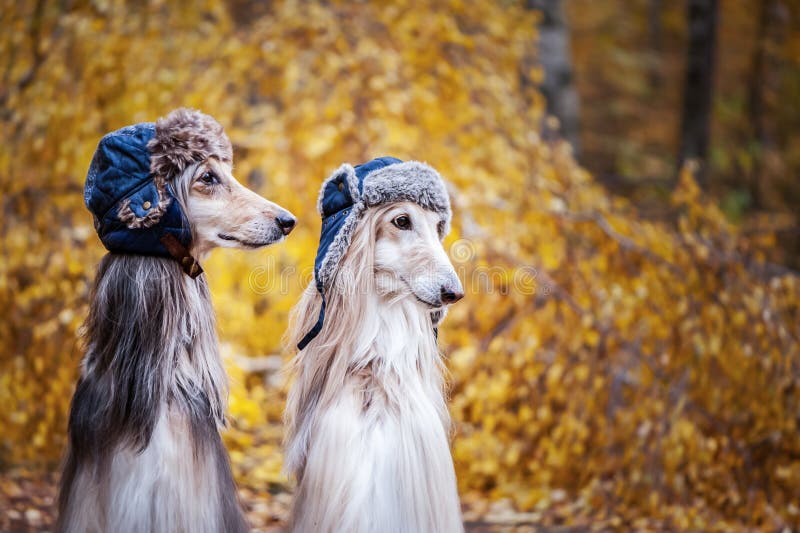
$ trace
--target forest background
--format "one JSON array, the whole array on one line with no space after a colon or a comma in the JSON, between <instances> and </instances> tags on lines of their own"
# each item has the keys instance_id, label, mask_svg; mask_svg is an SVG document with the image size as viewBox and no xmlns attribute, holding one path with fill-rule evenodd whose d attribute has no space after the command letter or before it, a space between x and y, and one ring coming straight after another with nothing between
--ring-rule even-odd
<instances>
[{"instance_id":1,"label":"forest background","mask_svg":"<svg viewBox=\"0 0 800 533\"><path fill-rule=\"evenodd\" d=\"M278 370L284 360L280 342L289 311L309 277L321 224L313 207L320 181L342 162L358 163L383 154L428 161L449 180L456 221L445 244L468 292L446 319L440 339L451 377L450 407L455 423L453 451L468 528L475 531L578 528L662 530L800 529L800 314L798 310L800 251L800 4L789 0L576 0L383 2L210 0L192 3L46 0L3 1L0 13L0 409L0 531L48 530L57 469L64 446L67 412L82 355L78 335L96 265L104 253L82 202L82 182L100 136L130 123L153 120L180 105L200 108L224 124L233 142L239 180L299 215L299 227L284 244L259 252L216 251L206 264L231 379L230 429L225 436L249 518L258 531L282 524L292 486L281 472L281 418L287 386Z\"/></svg>"}]
</instances>

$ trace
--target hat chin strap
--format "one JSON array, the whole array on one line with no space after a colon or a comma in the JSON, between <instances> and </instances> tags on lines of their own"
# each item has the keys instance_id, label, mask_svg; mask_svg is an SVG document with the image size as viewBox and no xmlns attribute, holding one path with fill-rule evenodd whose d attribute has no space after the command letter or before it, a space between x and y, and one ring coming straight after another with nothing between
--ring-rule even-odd
<instances>
[{"instance_id":1,"label":"hat chin strap","mask_svg":"<svg viewBox=\"0 0 800 533\"><path fill-rule=\"evenodd\" d=\"M322 282L317 282L317 289L322 297L322 302L317 322L315 324L307 334L301 339L297 345L298 351L302 351L313 339L317 337L323 327L325 316L326 304L327 304L324 292L324 288ZM438 324L434 324L432 328L435 342L438 343Z\"/></svg>"},{"instance_id":2,"label":"hat chin strap","mask_svg":"<svg viewBox=\"0 0 800 533\"><path fill-rule=\"evenodd\" d=\"M318 281L317 284L317 289L321 296L322 300L319 316L317 321L310 331L301 339L297 345L298 352L299 351L303 350L320 332L323 326L325 315L326 301L323 284Z\"/></svg>"},{"instance_id":3,"label":"hat chin strap","mask_svg":"<svg viewBox=\"0 0 800 533\"><path fill-rule=\"evenodd\" d=\"M203 271L198 261L192 256L187 248L181 244L175 236L171 233L167 233L159 239L169 253L180 265L184 273L193 279L197 278Z\"/></svg>"}]
</instances>

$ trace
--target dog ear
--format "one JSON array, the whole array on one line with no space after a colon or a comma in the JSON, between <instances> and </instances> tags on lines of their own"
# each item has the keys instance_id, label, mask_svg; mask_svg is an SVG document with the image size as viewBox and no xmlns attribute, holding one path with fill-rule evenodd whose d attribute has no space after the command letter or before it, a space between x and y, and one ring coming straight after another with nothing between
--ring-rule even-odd
<instances>
[{"instance_id":1,"label":"dog ear","mask_svg":"<svg viewBox=\"0 0 800 533\"><path fill-rule=\"evenodd\" d=\"M190 165L214 157L228 164L232 164L232 145L223 128L213 117L192 109L178 108L155 123L155 137L147 144L151 157L151 172L158 178L169 180L178 175Z\"/></svg>"}]
</instances>

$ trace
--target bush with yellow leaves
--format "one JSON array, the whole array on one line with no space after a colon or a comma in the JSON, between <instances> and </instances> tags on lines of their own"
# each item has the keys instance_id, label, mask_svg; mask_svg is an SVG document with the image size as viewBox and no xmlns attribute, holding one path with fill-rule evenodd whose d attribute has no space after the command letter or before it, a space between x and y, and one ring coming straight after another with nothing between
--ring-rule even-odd
<instances>
[{"instance_id":1,"label":"bush with yellow leaves","mask_svg":"<svg viewBox=\"0 0 800 533\"><path fill-rule=\"evenodd\" d=\"M0 161L2 261L0 265L0 465L56 465L65 441L66 414L81 355L76 332L86 312L87 291L102 251L82 202L82 182L97 140L106 132L133 122L152 120L183 104L217 116L234 142L237 177L299 216L299 227L284 245L256 253L217 251L206 265L226 352L238 358L278 353L287 315L310 276L320 223L313 207L320 181L342 161L357 163L381 155L427 160L451 181L456 230L447 243L465 284L468 297L453 308L441 332L451 371L454 456L464 500L510 498L519 510L539 510L570 502L560 521L577 524L590 519L613 526L645 527L649 517L666 527L800 526L800 491L798 275L766 261L775 242L771 233L742 235L699 191L686 170L672 197L671 217L651 221L629 203L608 193L572 160L568 145L551 139L535 83L542 77L535 60L537 14L517 2L404 1L371 3L278 1L254 15L246 2L174 6L155 0L139 5L100 0L66 9L62 4L4 2L0 62L7 66L0 92L3 113ZM273 379L232 365L231 430L226 434L238 480L247 486L283 490L280 445L284 389Z\"/></svg>"}]
</instances>

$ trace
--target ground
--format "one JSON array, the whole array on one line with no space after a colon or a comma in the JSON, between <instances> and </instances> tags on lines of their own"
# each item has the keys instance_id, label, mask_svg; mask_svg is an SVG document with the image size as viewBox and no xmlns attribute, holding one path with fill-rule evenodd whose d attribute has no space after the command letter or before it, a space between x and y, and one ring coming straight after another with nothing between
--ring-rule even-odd
<instances>
[{"instance_id":1,"label":"ground","mask_svg":"<svg viewBox=\"0 0 800 533\"><path fill-rule=\"evenodd\" d=\"M51 531L55 516L55 502L57 478L56 473L43 473L35 471L17 469L1 474L0 479L0 532L14 533ZM470 533L528 532L545 533L562 533L595 530L608 530L609 524L570 526L546 525L559 518L553 513L516 513L507 502L498 502L491 504L482 500L464 504L465 529ZM247 511L247 516L254 533L277 533L283 531L291 497L290 492L266 493L245 487L240 489L241 499Z\"/></svg>"}]
</instances>

